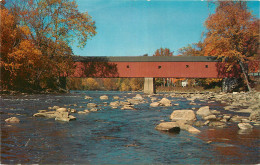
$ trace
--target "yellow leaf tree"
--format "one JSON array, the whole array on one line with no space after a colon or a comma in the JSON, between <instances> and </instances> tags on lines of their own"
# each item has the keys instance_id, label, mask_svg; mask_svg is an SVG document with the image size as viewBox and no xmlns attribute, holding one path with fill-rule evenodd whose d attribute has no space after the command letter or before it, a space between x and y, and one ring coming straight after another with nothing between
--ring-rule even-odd
<instances>
[{"instance_id":1,"label":"yellow leaf tree","mask_svg":"<svg viewBox=\"0 0 260 165\"><path fill-rule=\"evenodd\" d=\"M247 8L247 3L243 1L219 1L215 3L216 9L215 13L209 16L205 23L205 25L208 31L206 35L205 41L205 56L216 56L224 61L228 63L226 71L234 71L235 67L237 64L241 67L243 76L247 84L249 92L251 89L248 80L246 71L245 66L249 61L252 61L258 57L259 59L259 54L257 54L258 47L259 43L259 19L256 19Z\"/></svg>"}]
</instances>

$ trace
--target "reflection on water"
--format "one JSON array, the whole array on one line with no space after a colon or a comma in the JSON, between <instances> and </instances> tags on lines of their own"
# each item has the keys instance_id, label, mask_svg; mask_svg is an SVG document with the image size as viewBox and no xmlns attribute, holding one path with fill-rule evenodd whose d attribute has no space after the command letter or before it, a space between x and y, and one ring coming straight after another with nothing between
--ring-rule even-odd
<instances>
[{"instance_id":1,"label":"reflection on water","mask_svg":"<svg viewBox=\"0 0 260 165\"><path fill-rule=\"evenodd\" d=\"M0 100L1 102L0 112L1 116L1 163L35 163L54 164L59 163L64 164L79 163L90 164L194 164L236 163L258 163L259 137L259 129L254 129L250 132L241 132L235 125L229 128L219 129L200 128L202 133L195 136L184 131L176 134L163 133L155 130L154 127L162 120L169 121L169 116L174 109L186 109L194 107L198 109L199 105L190 105L188 100L181 98L172 98L173 103L179 103L180 107L164 107L150 108L150 98L145 97L146 103L135 105L136 110L129 110L113 109L109 106L105 106L104 102L108 102L115 101L112 96L118 96L125 99L134 97L137 93L132 93L85 91L79 91L68 94L63 94L6 96L2 96ZM87 114L73 114L78 120L67 123L54 121L55 119L37 118L31 116L39 110L46 109L50 106L56 105L62 107L67 107L79 110L85 110L88 102L98 103L100 111ZM16 116L22 121L18 124L8 124L3 121L10 116ZM221 105L217 104L211 103L211 107L218 110L222 109ZM101 101L99 97L105 94L109 96L109 100ZM93 97L93 100L85 100L85 95ZM160 99L163 96L155 96Z\"/></svg>"},{"instance_id":2,"label":"reflection on water","mask_svg":"<svg viewBox=\"0 0 260 165\"><path fill-rule=\"evenodd\" d=\"M245 130L239 130L237 126L233 125L227 128L217 129L205 129L198 137L203 140L209 143L213 150L217 151L216 155L214 155L218 158L221 163L243 163L243 164L251 162L252 163L259 163L259 138L260 133L259 129Z\"/></svg>"}]
</instances>

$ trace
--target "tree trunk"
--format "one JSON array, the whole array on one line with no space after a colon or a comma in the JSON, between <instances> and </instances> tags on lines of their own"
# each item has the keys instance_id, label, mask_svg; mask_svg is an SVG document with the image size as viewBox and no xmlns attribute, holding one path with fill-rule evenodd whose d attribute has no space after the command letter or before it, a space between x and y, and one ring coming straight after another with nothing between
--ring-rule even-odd
<instances>
[{"instance_id":1,"label":"tree trunk","mask_svg":"<svg viewBox=\"0 0 260 165\"><path fill-rule=\"evenodd\" d=\"M249 92L251 92L252 91L248 80L247 75L245 71L245 69L242 62L239 60L239 64L242 70L244 77L245 81L246 81Z\"/></svg>"}]
</instances>

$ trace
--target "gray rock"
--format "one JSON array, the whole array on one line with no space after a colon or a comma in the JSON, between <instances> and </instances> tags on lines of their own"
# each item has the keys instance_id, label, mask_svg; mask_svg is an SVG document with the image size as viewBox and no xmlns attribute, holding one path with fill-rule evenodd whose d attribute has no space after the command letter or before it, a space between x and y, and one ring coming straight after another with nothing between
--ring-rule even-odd
<instances>
[{"instance_id":1,"label":"gray rock","mask_svg":"<svg viewBox=\"0 0 260 165\"><path fill-rule=\"evenodd\" d=\"M181 120L176 122L179 124L181 130L185 130L191 133L196 134L201 132L201 131L187 123L187 121Z\"/></svg>"},{"instance_id":2,"label":"gray rock","mask_svg":"<svg viewBox=\"0 0 260 165\"><path fill-rule=\"evenodd\" d=\"M69 111L65 108L59 108L55 110L58 112L65 112Z\"/></svg>"},{"instance_id":3,"label":"gray rock","mask_svg":"<svg viewBox=\"0 0 260 165\"><path fill-rule=\"evenodd\" d=\"M97 104L93 103L89 103L88 102L87 107L91 107L89 108L93 107L97 107Z\"/></svg>"},{"instance_id":4,"label":"gray rock","mask_svg":"<svg viewBox=\"0 0 260 165\"><path fill-rule=\"evenodd\" d=\"M134 110L136 109L132 106L134 105L125 105L120 109L123 110Z\"/></svg>"},{"instance_id":5,"label":"gray rock","mask_svg":"<svg viewBox=\"0 0 260 165\"><path fill-rule=\"evenodd\" d=\"M211 115L204 117L204 120L216 120L216 116L214 115Z\"/></svg>"},{"instance_id":6,"label":"gray rock","mask_svg":"<svg viewBox=\"0 0 260 165\"><path fill-rule=\"evenodd\" d=\"M160 105L165 106L171 106L171 104L172 106L171 101L166 98L161 98L163 99L159 101Z\"/></svg>"},{"instance_id":7,"label":"gray rock","mask_svg":"<svg viewBox=\"0 0 260 165\"><path fill-rule=\"evenodd\" d=\"M118 100L119 98L119 96L113 96L113 99Z\"/></svg>"},{"instance_id":8,"label":"gray rock","mask_svg":"<svg viewBox=\"0 0 260 165\"><path fill-rule=\"evenodd\" d=\"M157 107L161 104L158 102L154 102L149 105L152 107Z\"/></svg>"},{"instance_id":9,"label":"gray rock","mask_svg":"<svg viewBox=\"0 0 260 165\"><path fill-rule=\"evenodd\" d=\"M11 117L4 120L6 121L4 122L9 123L19 123L20 121L21 120L16 117Z\"/></svg>"},{"instance_id":10,"label":"gray rock","mask_svg":"<svg viewBox=\"0 0 260 165\"><path fill-rule=\"evenodd\" d=\"M89 99L87 100L92 99L93 99L93 98L89 96L85 96L85 99Z\"/></svg>"},{"instance_id":11,"label":"gray rock","mask_svg":"<svg viewBox=\"0 0 260 165\"><path fill-rule=\"evenodd\" d=\"M90 108L90 112L97 112L99 110L96 108L92 108L91 110Z\"/></svg>"},{"instance_id":12,"label":"gray rock","mask_svg":"<svg viewBox=\"0 0 260 165\"><path fill-rule=\"evenodd\" d=\"M196 120L196 116L193 110L174 110L170 116L170 119L174 121L183 120L190 121L194 121Z\"/></svg>"},{"instance_id":13,"label":"gray rock","mask_svg":"<svg viewBox=\"0 0 260 165\"><path fill-rule=\"evenodd\" d=\"M252 111L249 117L249 120L258 121L260 120L260 111Z\"/></svg>"},{"instance_id":14,"label":"gray rock","mask_svg":"<svg viewBox=\"0 0 260 165\"><path fill-rule=\"evenodd\" d=\"M176 122L165 122L161 123L155 127L155 129L160 131L175 132L179 132L180 130L179 124Z\"/></svg>"},{"instance_id":15,"label":"gray rock","mask_svg":"<svg viewBox=\"0 0 260 165\"><path fill-rule=\"evenodd\" d=\"M134 99L143 100L143 97L139 94L137 94L134 98Z\"/></svg>"},{"instance_id":16,"label":"gray rock","mask_svg":"<svg viewBox=\"0 0 260 165\"><path fill-rule=\"evenodd\" d=\"M239 128L244 130L245 129L252 129L254 127L248 123L239 123L238 126Z\"/></svg>"},{"instance_id":17,"label":"gray rock","mask_svg":"<svg viewBox=\"0 0 260 165\"><path fill-rule=\"evenodd\" d=\"M70 113L76 113L78 111L76 109L72 109L71 108Z\"/></svg>"},{"instance_id":18,"label":"gray rock","mask_svg":"<svg viewBox=\"0 0 260 165\"><path fill-rule=\"evenodd\" d=\"M210 110L209 111L209 106L205 106L200 108L199 109L196 113L198 115L203 117L208 116L212 114Z\"/></svg>"},{"instance_id":19,"label":"gray rock","mask_svg":"<svg viewBox=\"0 0 260 165\"><path fill-rule=\"evenodd\" d=\"M216 122L211 122L210 121L209 126L214 127L216 127L223 128L227 126L225 122L215 121Z\"/></svg>"},{"instance_id":20,"label":"gray rock","mask_svg":"<svg viewBox=\"0 0 260 165\"><path fill-rule=\"evenodd\" d=\"M43 113L47 112L47 110L38 110L39 113Z\"/></svg>"},{"instance_id":21,"label":"gray rock","mask_svg":"<svg viewBox=\"0 0 260 165\"><path fill-rule=\"evenodd\" d=\"M108 98L108 96L104 95L99 97L101 98L99 99L103 100L107 100Z\"/></svg>"},{"instance_id":22,"label":"gray rock","mask_svg":"<svg viewBox=\"0 0 260 165\"><path fill-rule=\"evenodd\" d=\"M82 111L78 111L78 114L86 114L88 112Z\"/></svg>"},{"instance_id":23,"label":"gray rock","mask_svg":"<svg viewBox=\"0 0 260 165\"><path fill-rule=\"evenodd\" d=\"M60 112L58 113L57 114L57 115L55 119L55 120L60 121L68 122L69 121L77 119L73 116L71 114L70 116L68 112Z\"/></svg>"},{"instance_id":24,"label":"gray rock","mask_svg":"<svg viewBox=\"0 0 260 165\"><path fill-rule=\"evenodd\" d=\"M118 107L119 105L119 101L114 101L116 102L111 102L110 105L112 107Z\"/></svg>"}]
</instances>

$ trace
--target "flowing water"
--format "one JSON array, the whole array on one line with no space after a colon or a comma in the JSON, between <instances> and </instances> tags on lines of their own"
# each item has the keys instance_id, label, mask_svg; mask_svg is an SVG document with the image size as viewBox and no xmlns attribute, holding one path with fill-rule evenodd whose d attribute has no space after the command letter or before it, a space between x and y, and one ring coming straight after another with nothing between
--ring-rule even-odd
<instances>
[{"instance_id":1,"label":"flowing water","mask_svg":"<svg viewBox=\"0 0 260 165\"><path fill-rule=\"evenodd\" d=\"M183 130L179 134L162 133L153 128L162 120L169 121L169 116L174 109L190 109L193 107L198 108L203 105L209 105L211 109L219 110L223 110L223 105L217 103L197 102L197 105L190 105L188 101L184 98L175 98L167 97L174 103L179 103L179 106L167 107L159 107L153 108L149 106L151 102L150 98L144 97L147 102L143 104L135 105L136 110L129 110L113 109L104 102L109 103L114 100L112 96L119 96L121 101L133 97L138 93L131 93L104 91L72 91L68 94L56 94L22 95L10 96L6 95L1 97L1 163L7 164L22 163L61 164L141 164L202 164L237 163L244 164L259 163L259 128L255 127L252 131L246 132L240 132L235 124L231 124L228 128L216 129L206 127L200 128L201 134L191 134ZM86 114L71 114L78 119L68 122L59 122L52 119L33 117L33 114L40 110L55 106L73 108L79 111L87 109L86 105L90 102L98 104L99 111ZM21 121L17 124L8 124L3 120L13 116L18 117ZM100 95L105 95L109 96L109 100L99 100ZM93 97L93 100L84 100L85 95ZM161 94L156 98L161 99Z\"/></svg>"}]
</instances>

